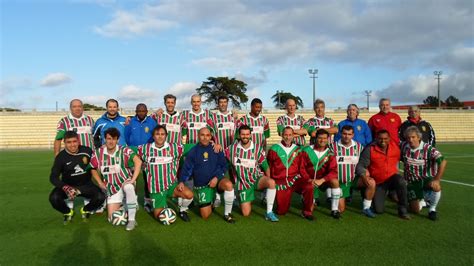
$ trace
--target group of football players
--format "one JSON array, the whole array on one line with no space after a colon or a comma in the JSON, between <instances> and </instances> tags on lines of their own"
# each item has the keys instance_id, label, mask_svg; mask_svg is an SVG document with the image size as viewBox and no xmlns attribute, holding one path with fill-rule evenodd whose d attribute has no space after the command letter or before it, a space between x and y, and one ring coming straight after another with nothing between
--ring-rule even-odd
<instances>
[{"instance_id":1,"label":"group of football players","mask_svg":"<svg viewBox=\"0 0 474 266\"><path fill-rule=\"evenodd\" d=\"M138 206L136 181L141 173L144 181L144 209L158 219L162 211L168 207L170 198L176 198L179 217L189 223L188 209L193 202L205 220L211 215L214 208L224 204L224 221L235 224L232 208L237 201L243 216L251 215L251 204L256 198L256 191L262 191L262 200L266 206L265 220L274 222L287 213L292 205L292 193L301 194L301 216L310 221L314 220L313 209L320 204L320 192L325 192L333 218L339 219L352 199L353 191L360 190L362 197L362 214L372 219L384 211L385 199L388 194L397 203L399 218L411 219L408 212L419 213L425 206L429 208L428 216L432 221L437 219L436 208L441 195L440 181L446 167L446 160L436 148L434 131L429 123L420 117L420 109L415 106L410 107L407 120L403 124L398 114L391 112L390 100L384 98L379 101L380 112L371 117L368 123L358 118L359 108L353 103L347 107L347 119L338 123L325 116L325 103L318 98L314 103L315 116L307 120L297 113L296 100L288 99L286 103L286 113L277 119L276 124L281 141L267 148L267 141L270 136L270 123L262 113L262 102L259 98L252 99L250 112L239 117L237 113L228 109L229 97L223 96L218 97L217 110L211 112L201 107L201 98L198 94L191 96L191 110L176 111L176 96L164 95L164 107L148 115L147 105L141 103L136 106L136 116L124 117L119 114L119 102L110 98L106 103L106 112L96 121L84 113L82 100L75 99L70 102L70 113L59 121L54 144L55 161L51 171L50 180L55 187L49 197L53 207L64 215L64 222L68 223L74 215L74 199L79 196L85 198L85 204L79 211L86 220L91 214L107 210L109 222L114 212L121 209L129 215L126 230L133 230L137 224L135 217Z\"/></svg>"}]
</instances>

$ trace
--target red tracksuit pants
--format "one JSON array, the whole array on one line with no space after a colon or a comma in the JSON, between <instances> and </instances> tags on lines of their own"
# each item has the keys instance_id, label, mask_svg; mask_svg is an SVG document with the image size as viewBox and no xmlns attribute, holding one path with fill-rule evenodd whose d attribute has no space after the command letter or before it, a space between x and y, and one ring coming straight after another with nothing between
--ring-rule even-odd
<instances>
[{"instance_id":1,"label":"red tracksuit pants","mask_svg":"<svg viewBox=\"0 0 474 266\"><path fill-rule=\"evenodd\" d=\"M290 207L291 203L291 197L293 192L297 193L302 195L303 199L303 211L305 215L311 215L313 206L313 187L312 183L302 179L298 179L293 185L292 187L284 190L278 190L276 194L277 210L277 215L283 215L287 213Z\"/></svg>"}]
</instances>

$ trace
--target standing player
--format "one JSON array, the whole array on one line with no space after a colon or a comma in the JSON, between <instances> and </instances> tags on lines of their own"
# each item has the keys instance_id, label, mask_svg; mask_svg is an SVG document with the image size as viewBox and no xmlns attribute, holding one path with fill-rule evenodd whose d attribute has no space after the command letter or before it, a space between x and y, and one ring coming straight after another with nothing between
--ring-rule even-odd
<instances>
[{"instance_id":1,"label":"standing player","mask_svg":"<svg viewBox=\"0 0 474 266\"><path fill-rule=\"evenodd\" d=\"M277 215L283 215L287 213L290 207L292 193L295 192L302 195L303 199L303 204L302 217L312 221L314 218L312 214L313 208L313 185L306 179L301 178L300 173L300 165L301 155L300 157L301 147L295 144L293 140L295 134L293 128L289 127L284 128L281 142L273 145L270 149L267 156L267 160L270 166L271 177L275 180L277 192L276 194L277 208Z\"/></svg>"},{"instance_id":2,"label":"standing player","mask_svg":"<svg viewBox=\"0 0 474 266\"><path fill-rule=\"evenodd\" d=\"M368 124L372 132L372 136L376 136L376 133L383 129L384 130L388 131L391 141L395 142L398 146L400 142L398 132L399 134L399 129L401 125L401 120L399 115L391 111L391 104L390 99L386 98L381 98L379 102L379 106L380 112L374 115L369 119Z\"/></svg>"},{"instance_id":3,"label":"standing player","mask_svg":"<svg viewBox=\"0 0 474 266\"><path fill-rule=\"evenodd\" d=\"M320 99L316 99L313 105L313 108L315 112L315 117L308 120L304 126L310 136L310 145L316 144L316 134L318 129L325 129L330 135L328 141L330 144L332 141L331 135L337 134L338 130L337 126L333 119L329 118L325 116L325 102Z\"/></svg>"},{"instance_id":4,"label":"standing player","mask_svg":"<svg viewBox=\"0 0 474 266\"><path fill-rule=\"evenodd\" d=\"M218 101L218 109L216 112L211 114L211 118L209 122L211 128L213 132L213 136L215 143L220 145L224 151L234 140L235 126L235 122L237 119L237 114L228 110L228 96L219 96Z\"/></svg>"},{"instance_id":5,"label":"standing player","mask_svg":"<svg viewBox=\"0 0 474 266\"><path fill-rule=\"evenodd\" d=\"M287 114L279 117L276 122L277 124L277 130L279 135L282 136L283 130L288 126L292 128L294 132L294 136L293 140L295 144L301 146L305 146L305 136L309 133L303 127L305 123L305 119L300 115L295 114L297 106L296 105L296 101L293 99L288 99L286 102L286 106Z\"/></svg>"},{"instance_id":6,"label":"standing player","mask_svg":"<svg viewBox=\"0 0 474 266\"><path fill-rule=\"evenodd\" d=\"M341 131L342 127L346 125L350 125L354 130L354 137L353 139L365 147L372 142L372 135L371 130L368 125L364 120L358 118L359 112L359 107L355 104L349 104L347 108L347 119L344 120L338 123L338 132L335 136L334 141L339 141L341 138Z\"/></svg>"},{"instance_id":7,"label":"standing player","mask_svg":"<svg viewBox=\"0 0 474 266\"><path fill-rule=\"evenodd\" d=\"M91 172L89 167L88 167L92 151L89 147L83 146L79 144L79 138L77 133L73 131L66 131L63 136L65 147L56 157L50 175L50 181L55 187L49 197L50 202L53 207L64 215L64 224L69 223L75 212L66 205L65 199L74 200L75 197L80 196L90 199L90 202L81 208L80 212L84 218L88 218L93 210L97 209L105 201L105 196L98 187L93 184L91 178Z\"/></svg>"},{"instance_id":8,"label":"standing player","mask_svg":"<svg viewBox=\"0 0 474 266\"><path fill-rule=\"evenodd\" d=\"M216 153L211 144L211 131L206 127L199 129L199 143L190 150L185 160L184 165L181 169L178 190L184 190L184 183L192 176L194 180L194 192L198 199L198 203L200 208L200 214L202 218L206 219L212 214L212 203L215 197L216 191L224 192L224 202L225 206L224 213L224 219L229 223L235 223L231 213L234 196L233 184L229 179L224 177L224 174L227 169L227 163L222 151Z\"/></svg>"},{"instance_id":9,"label":"standing player","mask_svg":"<svg viewBox=\"0 0 474 266\"><path fill-rule=\"evenodd\" d=\"M262 107L262 101L258 98L254 98L251 102L251 109L250 113L240 118L237 123L238 128L243 125L247 125L251 128L251 132L252 142L260 146L264 149L266 148L266 141L270 136L270 132L269 121L265 116L261 115Z\"/></svg>"},{"instance_id":10,"label":"standing player","mask_svg":"<svg viewBox=\"0 0 474 266\"><path fill-rule=\"evenodd\" d=\"M402 160L404 163L404 177L407 182L408 198L410 205L411 212L419 213L420 209L419 200L425 198L429 205L429 209L428 218L434 221L438 219L436 209L441 196L441 188L440 181L445 171L447 162L439 151L431 145L422 141L422 134L416 126L411 126L406 129L405 134L406 142L402 144Z\"/></svg>"},{"instance_id":11,"label":"standing player","mask_svg":"<svg viewBox=\"0 0 474 266\"><path fill-rule=\"evenodd\" d=\"M340 219L340 213L338 207L341 192L338 180L337 165L336 158L330 150L328 146L329 132L324 129L318 129L315 136L317 142L311 146L307 146L303 149L300 168L302 177L312 183L314 187L314 199L319 198L319 189L331 189L332 198L331 199L331 216L336 219Z\"/></svg>"},{"instance_id":12,"label":"standing player","mask_svg":"<svg viewBox=\"0 0 474 266\"><path fill-rule=\"evenodd\" d=\"M128 146L135 150L138 146L153 142L152 130L157 126L157 122L151 117L147 115L148 111L146 104L141 103L136 106L136 115L129 120L125 127L125 139ZM143 172L144 186L144 206L146 211L151 213L151 207L150 194L148 188L146 176L145 172Z\"/></svg>"},{"instance_id":13,"label":"standing player","mask_svg":"<svg viewBox=\"0 0 474 266\"><path fill-rule=\"evenodd\" d=\"M113 127L108 129L104 132L105 140L105 145L95 150L92 156L90 163L92 170L92 175L101 189L107 192L107 209L109 221L113 212L120 209L124 196L126 203L126 208L128 212L128 223L126 227L127 231L133 230L136 225L135 219L137 204L137 196L135 192L135 182L140 172L142 162L138 156L130 148L118 145L118 141L120 137L120 131ZM133 167L133 174L130 168Z\"/></svg>"},{"instance_id":14,"label":"standing player","mask_svg":"<svg viewBox=\"0 0 474 266\"><path fill-rule=\"evenodd\" d=\"M160 125L165 125L168 133L167 136L167 143L173 143L182 144L182 134L186 124L184 118L181 113L180 113L175 110L176 102L176 96L170 94L164 95L164 103L166 107L166 111L164 112L160 109L158 112L151 115L157 122Z\"/></svg>"},{"instance_id":15,"label":"standing player","mask_svg":"<svg viewBox=\"0 0 474 266\"><path fill-rule=\"evenodd\" d=\"M422 135L422 141L434 147L436 146L436 139L434 130L430 123L420 117L420 108L415 105L409 107L407 120L403 122L401 126L400 125L399 136L401 142L406 141L404 134L407 128L411 126L416 126Z\"/></svg>"},{"instance_id":16,"label":"standing player","mask_svg":"<svg viewBox=\"0 0 474 266\"><path fill-rule=\"evenodd\" d=\"M267 189L266 199L267 212L264 219L274 222L278 222L278 218L273 212L273 206L276 194L275 181L270 178L269 166L265 158L265 151L261 145L253 142L251 139L251 128L247 125L241 125L238 130L240 140L235 142L227 148L225 154L232 168L231 171L236 183L240 200L242 213L245 216L249 216L251 212L251 204L255 197L255 190L260 190ZM265 172L265 175L262 171L262 168Z\"/></svg>"},{"instance_id":17,"label":"standing player","mask_svg":"<svg viewBox=\"0 0 474 266\"><path fill-rule=\"evenodd\" d=\"M94 148L93 141L92 128L94 127L94 123L93 119L89 116L84 114L83 104L81 100L77 99L73 99L70 103L70 113L66 116L60 119L57 126L57 131L54 142L54 153L56 157L60 151L61 147L61 141L67 131L73 131L77 133L79 137L79 145L85 146L90 148Z\"/></svg>"},{"instance_id":18,"label":"standing player","mask_svg":"<svg viewBox=\"0 0 474 266\"><path fill-rule=\"evenodd\" d=\"M346 204L345 199L350 196L350 192L351 188L363 189L364 191L363 210L362 211L367 217L374 218L375 215L370 208L375 191L375 181L367 175L365 178L356 177L355 170L358 160L363 148L361 144L353 140L354 135L354 131L353 127L349 125L346 125L342 127L340 132L342 136L340 140L335 142L330 145L331 150L336 157L338 168L338 177L340 186L342 193L339 203L339 211L344 213Z\"/></svg>"},{"instance_id":19,"label":"standing player","mask_svg":"<svg viewBox=\"0 0 474 266\"><path fill-rule=\"evenodd\" d=\"M153 210L154 217L157 218L162 210L167 206L167 198L172 197L176 198L181 196L182 200L179 207L179 215L182 220L186 222L191 221L187 213L188 207L193 198L193 194L191 190L185 186L178 188L177 177L178 163L183 151L182 146L177 143L169 143L166 141L167 137L167 131L165 125L160 125L153 129L152 134L154 142L139 146L138 153L145 165L145 174L147 189L150 193L151 203Z\"/></svg>"},{"instance_id":20,"label":"standing player","mask_svg":"<svg viewBox=\"0 0 474 266\"><path fill-rule=\"evenodd\" d=\"M110 128L115 128L119 131L120 135L118 142L119 145L124 146L126 145L125 136L124 134L126 118L120 115L118 111L119 105L117 100L113 99L109 99L106 103L106 111L97 121L94 126L93 133L95 139L95 145L97 148L105 143L105 131Z\"/></svg>"},{"instance_id":21,"label":"standing player","mask_svg":"<svg viewBox=\"0 0 474 266\"><path fill-rule=\"evenodd\" d=\"M186 144L193 146L199 142L199 130L203 128L208 126L208 123L210 119L210 114L208 110L201 108L202 101L201 100L201 96L197 94L193 94L191 100L192 110L187 110L183 111L183 117L185 121L185 128L184 135L186 135Z\"/></svg>"}]
</instances>

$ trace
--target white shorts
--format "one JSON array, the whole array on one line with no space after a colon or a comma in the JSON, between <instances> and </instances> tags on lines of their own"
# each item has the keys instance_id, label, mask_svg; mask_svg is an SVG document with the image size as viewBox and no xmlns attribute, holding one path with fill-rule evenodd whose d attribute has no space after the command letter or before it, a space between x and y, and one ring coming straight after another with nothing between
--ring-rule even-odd
<instances>
[{"instance_id":1,"label":"white shorts","mask_svg":"<svg viewBox=\"0 0 474 266\"><path fill-rule=\"evenodd\" d=\"M118 192L112 195L107 198L107 204L120 203L121 205L124 201L124 197L125 199L126 195L123 189L123 185ZM135 197L137 197L136 194L135 192Z\"/></svg>"}]
</instances>

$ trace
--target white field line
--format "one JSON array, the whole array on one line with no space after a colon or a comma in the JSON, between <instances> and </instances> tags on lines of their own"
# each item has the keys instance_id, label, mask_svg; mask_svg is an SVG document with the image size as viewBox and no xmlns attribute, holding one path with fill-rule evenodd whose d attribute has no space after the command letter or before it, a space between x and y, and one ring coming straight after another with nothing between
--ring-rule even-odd
<instances>
[{"instance_id":1,"label":"white field line","mask_svg":"<svg viewBox=\"0 0 474 266\"><path fill-rule=\"evenodd\" d=\"M474 185L473 184L469 184L456 181L447 180L445 179L441 179L441 181L449 183L461 185L470 187L474 187Z\"/></svg>"}]
</instances>

